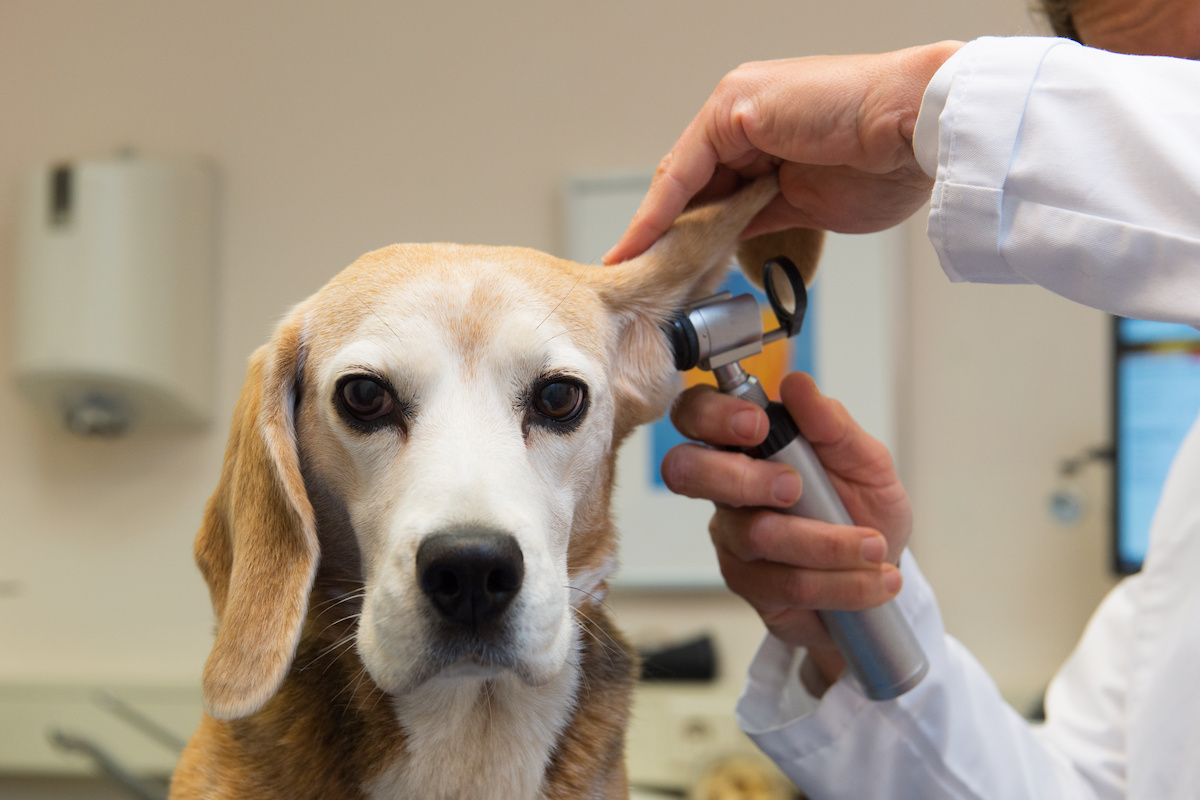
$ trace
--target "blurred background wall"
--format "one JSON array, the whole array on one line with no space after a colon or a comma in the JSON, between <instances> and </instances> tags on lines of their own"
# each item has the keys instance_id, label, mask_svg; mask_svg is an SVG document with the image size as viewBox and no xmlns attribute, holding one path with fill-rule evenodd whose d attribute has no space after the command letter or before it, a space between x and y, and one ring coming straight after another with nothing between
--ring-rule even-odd
<instances>
[{"instance_id":1,"label":"blurred background wall","mask_svg":"<svg viewBox=\"0 0 1200 800\"><path fill-rule=\"evenodd\" d=\"M0 13L0 363L0 683L103 681L190 684L197 681L211 638L208 596L191 560L191 540L218 472L230 417L248 357L284 312L365 251L396 241L444 240L561 249L561 184L568 174L654 167L721 78L740 62L797 55L880 51L943 39L1043 31L1022 0L859 0L844 3L692 0L449 2L202 2L4 0ZM1108 382L1105 317L1032 288L951 286L937 266L921 218L907 226L899 460L916 508L915 550L941 598L946 622L1018 701L1037 692L1069 650L1110 580L1107 570L1107 502L1102 474L1086 477L1090 511L1076 527L1057 526L1045 510L1059 460L1107 439ZM136 434L117 440L81 440L44 421L11 387L12 190L18 172L49 160L107 155L125 146L147 154L204 155L220 172L218 418L205 433ZM762 631L754 615L727 594L627 592L611 600L622 626L637 636L715 630L732 693ZM696 531L696 547L709 547L705 531Z\"/></svg>"}]
</instances>

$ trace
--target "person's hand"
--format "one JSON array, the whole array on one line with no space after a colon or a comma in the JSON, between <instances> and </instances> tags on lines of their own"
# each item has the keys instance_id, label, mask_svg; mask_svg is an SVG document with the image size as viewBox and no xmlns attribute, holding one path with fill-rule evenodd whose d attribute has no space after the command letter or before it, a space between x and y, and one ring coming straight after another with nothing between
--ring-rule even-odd
<instances>
[{"instance_id":1,"label":"person's hand","mask_svg":"<svg viewBox=\"0 0 1200 800\"><path fill-rule=\"evenodd\" d=\"M786 643L807 647L814 663L831 684L845 666L829 634L813 610L862 610L884 604L899 591L901 580L896 564L913 528L911 506L885 446L862 430L840 403L821 394L810 376L793 372L781 384L781 399L804 435L809 440L857 527L839 526L776 512L795 503L802 491L799 476L789 466L689 443L672 448L663 460L662 473L666 486L678 494L712 500L718 508L709 527L726 584L755 608L772 634ZM672 411L672 420L685 436L715 445L752 446L764 440L768 428L765 412L750 402L723 395L708 386L697 386L682 394Z\"/></svg>"},{"instance_id":2,"label":"person's hand","mask_svg":"<svg viewBox=\"0 0 1200 800\"><path fill-rule=\"evenodd\" d=\"M603 260L610 265L637 256L659 238L692 200L709 201L728 194L745 181L777 169L782 193L743 231L743 238L798 226L842 232L871 232L891 227L914 213L929 197L932 181L917 163L912 146L912 136L924 91L937 69L963 44L959 42L947 42L878 55L812 57L746 64L727 74L657 169L650 189L624 236Z\"/></svg>"}]
</instances>

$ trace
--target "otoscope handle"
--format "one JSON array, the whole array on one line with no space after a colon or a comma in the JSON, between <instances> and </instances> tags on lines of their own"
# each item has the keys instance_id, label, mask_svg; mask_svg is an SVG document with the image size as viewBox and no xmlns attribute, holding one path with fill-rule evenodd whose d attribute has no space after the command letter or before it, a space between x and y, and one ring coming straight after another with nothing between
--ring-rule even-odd
<instances>
[{"instance_id":1,"label":"otoscope handle","mask_svg":"<svg viewBox=\"0 0 1200 800\"><path fill-rule=\"evenodd\" d=\"M852 672L862 684L868 696L876 700L894 699L917 685L928 671L928 662L911 628L893 600L881 606L861 611L818 611ZM772 428L764 444L749 450L750 455L789 465L799 473L804 485L800 501L783 511L789 514L844 525L855 525L809 442L801 436L783 404L770 403L766 407Z\"/></svg>"}]
</instances>

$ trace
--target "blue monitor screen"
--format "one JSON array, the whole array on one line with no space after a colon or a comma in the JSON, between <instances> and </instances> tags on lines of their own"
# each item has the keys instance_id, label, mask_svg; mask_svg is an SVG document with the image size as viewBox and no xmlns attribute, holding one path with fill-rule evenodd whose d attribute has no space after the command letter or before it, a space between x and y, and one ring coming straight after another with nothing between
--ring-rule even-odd
<instances>
[{"instance_id":1,"label":"blue monitor screen","mask_svg":"<svg viewBox=\"0 0 1200 800\"><path fill-rule=\"evenodd\" d=\"M1160 323L1118 318L1115 327L1115 430L1114 513L1115 519L1114 560L1117 571L1128 574L1141 568L1147 549L1150 526L1170 464L1180 444L1200 412L1200 331L1183 324Z\"/></svg>"}]
</instances>

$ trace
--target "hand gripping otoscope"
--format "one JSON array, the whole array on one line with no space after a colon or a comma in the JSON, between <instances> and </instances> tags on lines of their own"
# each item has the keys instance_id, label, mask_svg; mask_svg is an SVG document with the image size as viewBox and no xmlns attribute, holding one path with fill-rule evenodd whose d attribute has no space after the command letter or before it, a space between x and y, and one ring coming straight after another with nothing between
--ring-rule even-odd
<instances>
[{"instance_id":1,"label":"hand gripping otoscope","mask_svg":"<svg viewBox=\"0 0 1200 800\"><path fill-rule=\"evenodd\" d=\"M801 499L783 513L844 525L855 525L808 441L804 439L783 404L769 401L759 381L737 362L762 351L764 345L799 333L807 307L807 293L799 271L790 260L782 257L768 260L763 269L764 288L781 327L765 334L758 303L752 295L723 292L699 301L680 312L666 328L673 347L677 369L686 370L698 366L715 374L721 392L753 402L766 410L770 423L768 436L761 445L744 450L750 456L788 464L798 472L804 485ZM872 700L897 698L918 684L928 671L928 662L914 634L893 600L884 605L863 611L818 611L851 670Z\"/></svg>"}]
</instances>

